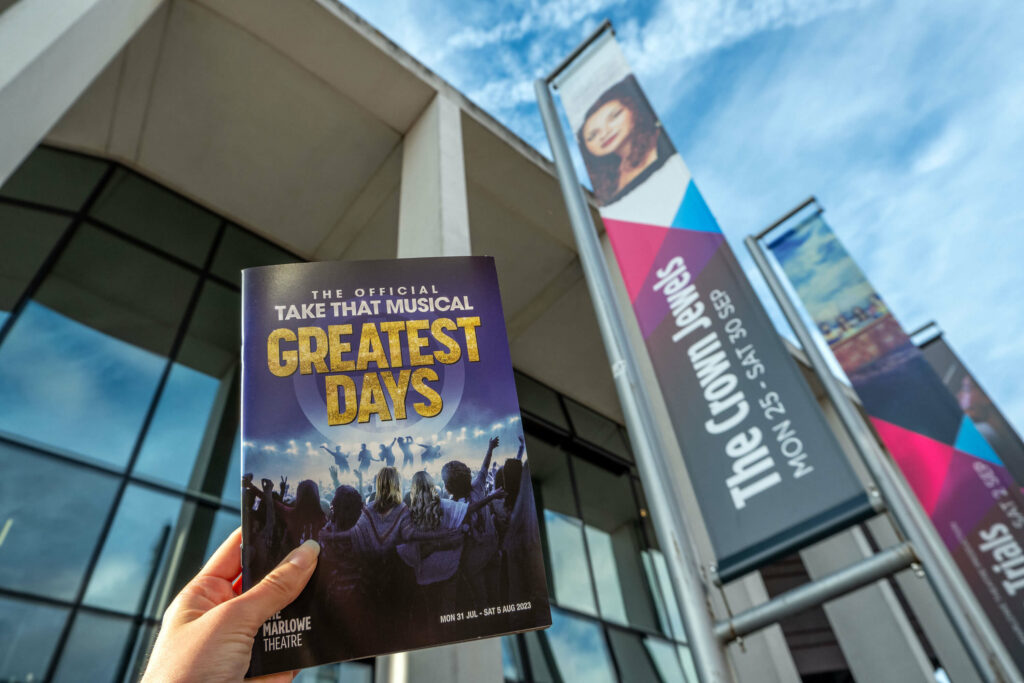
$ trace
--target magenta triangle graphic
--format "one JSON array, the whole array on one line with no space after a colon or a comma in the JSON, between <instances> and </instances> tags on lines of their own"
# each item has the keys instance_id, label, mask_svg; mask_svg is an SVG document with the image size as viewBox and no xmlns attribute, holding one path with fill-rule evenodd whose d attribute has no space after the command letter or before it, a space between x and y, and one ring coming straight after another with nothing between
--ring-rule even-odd
<instances>
[{"instance_id":1,"label":"magenta triangle graphic","mask_svg":"<svg viewBox=\"0 0 1024 683\"><path fill-rule=\"evenodd\" d=\"M660 248L671 228L605 218L604 223L611 242L631 301L635 301L637 295L651 270Z\"/></svg>"},{"instance_id":2,"label":"magenta triangle graphic","mask_svg":"<svg viewBox=\"0 0 1024 683\"><path fill-rule=\"evenodd\" d=\"M886 447L893 456L911 487L927 513L931 516L939 500L954 453L953 447L920 434L872 416L871 421Z\"/></svg>"},{"instance_id":3,"label":"magenta triangle graphic","mask_svg":"<svg viewBox=\"0 0 1024 683\"><path fill-rule=\"evenodd\" d=\"M961 542L953 528L954 522L963 534L970 535L978 525L984 522L998 502L978 474L989 470L1001 479L1007 491L1013 484L1012 479L1004 468L954 448L951 462L939 497L930 515L948 548L956 548Z\"/></svg>"}]
</instances>

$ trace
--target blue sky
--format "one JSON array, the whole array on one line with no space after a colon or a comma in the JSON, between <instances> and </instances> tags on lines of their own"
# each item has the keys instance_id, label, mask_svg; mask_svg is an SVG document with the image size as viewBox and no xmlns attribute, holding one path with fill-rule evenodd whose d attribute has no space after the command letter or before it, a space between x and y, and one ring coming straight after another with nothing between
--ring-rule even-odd
<instances>
[{"instance_id":1,"label":"blue sky","mask_svg":"<svg viewBox=\"0 0 1024 683\"><path fill-rule=\"evenodd\" d=\"M1018 2L822 0L655 0L647 3L618 0L475 2L464 0L425 3L401 0L385 3L356 0L348 5L544 154L549 154L532 92L532 80L550 69L604 18L611 18L634 70L748 273L755 271L740 241L813 193L826 209L825 217L906 329L933 319L1019 431L1024 427L1024 308L1018 303L1024 288L1024 272L1017 260L1024 254L1024 194L1019 188L1024 175L1024 5ZM769 298L757 274L751 276L763 299Z\"/></svg>"}]
</instances>

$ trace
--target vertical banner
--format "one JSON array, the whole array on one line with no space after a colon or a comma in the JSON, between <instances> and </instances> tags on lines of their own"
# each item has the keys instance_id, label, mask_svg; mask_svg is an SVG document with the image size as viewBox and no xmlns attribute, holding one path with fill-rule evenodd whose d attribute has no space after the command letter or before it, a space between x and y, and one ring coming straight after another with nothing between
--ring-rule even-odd
<instances>
[{"instance_id":1,"label":"vertical banner","mask_svg":"<svg viewBox=\"0 0 1024 683\"><path fill-rule=\"evenodd\" d=\"M770 248L853 385L875 429L937 529L972 590L1019 666L1024 666L1024 499L1005 465L902 328L822 218L816 214L769 244Z\"/></svg>"},{"instance_id":2,"label":"vertical banner","mask_svg":"<svg viewBox=\"0 0 1024 683\"><path fill-rule=\"evenodd\" d=\"M647 101L610 32L569 65L554 81L586 165L614 252L667 405L714 549L719 577L725 582L872 514L868 500L820 412L817 403L750 286L684 164Z\"/></svg>"},{"instance_id":3,"label":"vertical banner","mask_svg":"<svg viewBox=\"0 0 1024 683\"><path fill-rule=\"evenodd\" d=\"M1024 486L1024 443L996 405L940 334L921 343L919 347L925 358L941 379L944 384L955 397L958 403L990 445L1013 477L1018 486Z\"/></svg>"}]
</instances>

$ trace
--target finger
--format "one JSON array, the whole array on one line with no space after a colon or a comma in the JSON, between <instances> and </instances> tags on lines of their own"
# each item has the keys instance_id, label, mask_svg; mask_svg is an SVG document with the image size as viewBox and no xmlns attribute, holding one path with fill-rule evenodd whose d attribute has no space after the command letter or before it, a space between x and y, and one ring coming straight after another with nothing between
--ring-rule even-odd
<instances>
[{"instance_id":1,"label":"finger","mask_svg":"<svg viewBox=\"0 0 1024 683\"><path fill-rule=\"evenodd\" d=\"M237 611L238 619L253 632L270 617L292 602L307 584L315 568L320 550L319 544L311 539L296 548L274 569L257 584L245 593L229 603L233 612Z\"/></svg>"},{"instance_id":2,"label":"finger","mask_svg":"<svg viewBox=\"0 0 1024 683\"><path fill-rule=\"evenodd\" d=\"M197 576L212 576L232 581L241 573L241 527L233 531L214 553Z\"/></svg>"}]
</instances>

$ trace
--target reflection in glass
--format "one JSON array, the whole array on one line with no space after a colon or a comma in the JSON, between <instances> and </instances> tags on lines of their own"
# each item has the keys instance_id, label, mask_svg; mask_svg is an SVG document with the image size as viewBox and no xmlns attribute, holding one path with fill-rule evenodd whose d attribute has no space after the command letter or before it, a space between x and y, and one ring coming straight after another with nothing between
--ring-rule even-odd
<instances>
[{"instance_id":1,"label":"reflection in glass","mask_svg":"<svg viewBox=\"0 0 1024 683\"><path fill-rule=\"evenodd\" d=\"M677 650L685 676L685 680L689 683L695 683L699 681L693 660L692 654L687 646L678 645Z\"/></svg>"},{"instance_id":2,"label":"reflection in glass","mask_svg":"<svg viewBox=\"0 0 1024 683\"><path fill-rule=\"evenodd\" d=\"M132 626L132 620L80 611L76 617L56 671L54 682L96 681L109 681L114 679L120 664Z\"/></svg>"},{"instance_id":3,"label":"reflection in glass","mask_svg":"<svg viewBox=\"0 0 1024 683\"><path fill-rule=\"evenodd\" d=\"M598 592L602 616L607 620L653 630L659 626L654 603L640 555L645 549L640 516L633 494L630 476L625 470L619 475L573 456L573 470L575 474L582 515L587 527L588 548Z\"/></svg>"},{"instance_id":4,"label":"reflection in glass","mask_svg":"<svg viewBox=\"0 0 1024 683\"><path fill-rule=\"evenodd\" d=\"M144 594L169 546L171 533L178 521L183 501L178 497L130 484L125 492L85 595L85 602L90 605L134 614L144 602Z\"/></svg>"},{"instance_id":5,"label":"reflection in glass","mask_svg":"<svg viewBox=\"0 0 1024 683\"><path fill-rule=\"evenodd\" d=\"M572 616L560 610L552 608L552 627L540 633L550 644L558 670L565 681L585 681L589 683L614 682L616 678L600 625L589 620Z\"/></svg>"},{"instance_id":6,"label":"reflection in glass","mask_svg":"<svg viewBox=\"0 0 1024 683\"><path fill-rule=\"evenodd\" d=\"M134 446L165 363L163 356L168 352L196 280L195 275L112 236L86 226L78 230L54 268L12 328L0 352L0 429L43 443L124 467Z\"/></svg>"},{"instance_id":7,"label":"reflection in glass","mask_svg":"<svg viewBox=\"0 0 1024 683\"><path fill-rule=\"evenodd\" d=\"M221 221L219 217L130 171L119 169L114 174L90 211L90 215L162 250L200 267L204 264Z\"/></svg>"},{"instance_id":8,"label":"reflection in glass","mask_svg":"<svg viewBox=\"0 0 1024 683\"><path fill-rule=\"evenodd\" d=\"M524 671L520 657L516 636L505 636L501 638L502 660L503 677L506 682L514 681L518 682L526 680L524 676Z\"/></svg>"},{"instance_id":9,"label":"reflection in glass","mask_svg":"<svg viewBox=\"0 0 1024 683\"><path fill-rule=\"evenodd\" d=\"M90 555L97 541L115 493L118 481L113 477L64 463L0 442L0 537L0 586L66 600L73 599L78 589Z\"/></svg>"},{"instance_id":10,"label":"reflection in glass","mask_svg":"<svg viewBox=\"0 0 1024 683\"><path fill-rule=\"evenodd\" d=\"M660 627L661 631L679 641L686 642L686 636L666 561L662 553L658 550L648 550L643 553L643 560L645 569L649 582L658 588L654 592Z\"/></svg>"},{"instance_id":11,"label":"reflection in glass","mask_svg":"<svg viewBox=\"0 0 1024 683\"><path fill-rule=\"evenodd\" d=\"M627 460L632 460L632 455L622 431L618 425L607 418L586 407L567 398L565 404L575 432L578 436Z\"/></svg>"},{"instance_id":12,"label":"reflection in glass","mask_svg":"<svg viewBox=\"0 0 1024 683\"><path fill-rule=\"evenodd\" d=\"M221 497L225 502L240 506L241 502L241 446L240 427L236 432L230 452L230 459L221 493Z\"/></svg>"},{"instance_id":13,"label":"reflection in glass","mask_svg":"<svg viewBox=\"0 0 1024 683\"><path fill-rule=\"evenodd\" d=\"M545 509L544 516L546 531L548 555L552 573L550 589L556 602L561 606L569 607L586 613L597 614L583 540L582 525L580 521L552 511Z\"/></svg>"},{"instance_id":14,"label":"reflection in glass","mask_svg":"<svg viewBox=\"0 0 1024 683\"><path fill-rule=\"evenodd\" d=\"M299 673L294 680L297 683L372 683L374 670L372 665L362 662L346 662L342 663L330 664L304 670Z\"/></svg>"},{"instance_id":15,"label":"reflection in glass","mask_svg":"<svg viewBox=\"0 0 1024 683\"><path fill-rule=\"evenodd\" d=\"M238 512L230 512L222 510L218 510L215 514L210 524L209 537L203 557L202 563L196 567L196 573L201 566L205 563L227 538L231 532L240 526L240 516Z\"/></svg>"},{"instance_id":16,"label":"reflection in glass","mask_svg":"<svg viewBox=\"0 0 1024 683\"><path fill-rule=\"evenodd\" d=\"M227 457L227 440L235 428L238 401L235 395L240 344L239 316L240 294L209 280L204 284L183 343L178 353L141 452L136 471L161 478L182 486L217 494L221 491L223 479L216 479L216 490L210 490L207 473L222 471L223 463L217 459ZM230 425L221 425L222 419L231 421Z\"/></svg>"},{"instance_id":17,"label":"reflection in glass","mask_svg":"<svg viewBox=\"0 0 1024 683\"><path fill-rule=\"evenodd\" d=\"M551 649L550 642L544 634L544 631L532 631L522 634L526 644L526 649L532 680L536 683L563 683L558 674L554 654Z\"/></svg>"},{"instance_id":18,"label":"reflection in glass","mask_svg":"<svg viewBox=\"0 0 1024 683\"><path fill-rule=\"evenodd\" d=\"M70 222L66 217L6 204L0 203L0 243L3 247L0 251L0 325L16 303Z\"/></svg>"},{"instance_id":19,"label":"reflection in glass","mask_svg":"<svg viewBox=\"0 0 1024 683\"><path fill-rule=\"evenodd\" d=\"M677 678L662 679L656 670L645 648L640 635L615 628L608 628L609 638L615 656L615 660L625 681L640 683L669 683L683 683Z\"/></svg>"},{"instance_id":20,"label":"reflection in glass","mask_svg":"<svg viewBox=\"0 0 1024 683\"><path fill-rule=\"evenodd\" d=\"M0 597L0 648L0 681L43 681L51 657L67 615L66 609L14 599Z\"/></svg>"},{"instance_id":21,"label":"reflection in glass","mask_svg":"<svg viewBox=\"0 0 1024 683\"><path fill-rule=\"evenodd\" d=\"M17 320L0 350L0 430L123 467L127 462L165 363L160 357L90 328L35 302L30 302Z\"/></svg>"},{"instance_id":22,"label":"reflection in glass","mask_svg":"<svg viewBox=\"0 0 1024 683\"><path fill-rule=\"evenodd\" d=\"M564 429L569 431L569 425L567 421L557 393L553 390L531 378L516 371L515 376L516 388L520 406L523 411L530 413Z\"/></svg>"},{"instance_id":23,"label":"reflection in glass","mask_svg":"<svg viewBox=\"0 0 1024 683\"><path fill-rule=\"evenodd\" d=\"M684 675L677 653L676 647L667 641L647 636L644 640L644 644L660 675L661 680L667 683L686 683L690 681L696 683L696 679L687 679Z\"/></svg>"},{"instance_id":24,"label":"reflection in glass","mask_svg":"<svg viewBox=\"0 0 1024 683\"><path fill-rule=\"evenodd\" d=\"M598 597L601 615L606 620L621 624L628 624L622 586L617 570L612 535L586 524L585 531Z\"/></svg>"},{"instance_id":25,"label":"reflection in glass","mask_svg":"<svg viewBox=\"0 0 1024 683\"><path fill-rule=\"evenodd\" d=\"M215 379L176 362L172 367L137 462L134 472L157 477L183 487L187 485L192 475L193 466L202 444L219 384Z\"/></svg>"},{"instance_id":26,"label":"reflection in glass","mask_svg":"<svg viewBox=\"0 0 1024 683\"><path fill-rule=\"evenodd\" d=\"M239 286L241 285L241 269L250 267L297 262L301 260L286 251L235 226L229 224L212 263L211 271L216 275Z\"/></svg>"},{"instance_id":27,"label":"reflection in glass","mask_svg":"<svg viewBox=\"0 0 1024 683\"><path fill-rule=\"evenodd\" d=\"M9 197L52 206L71 211L81 208L109 165L104 161L40 146L30 155L0 189L0 197Z\"/></svg>"}]
</instances>

